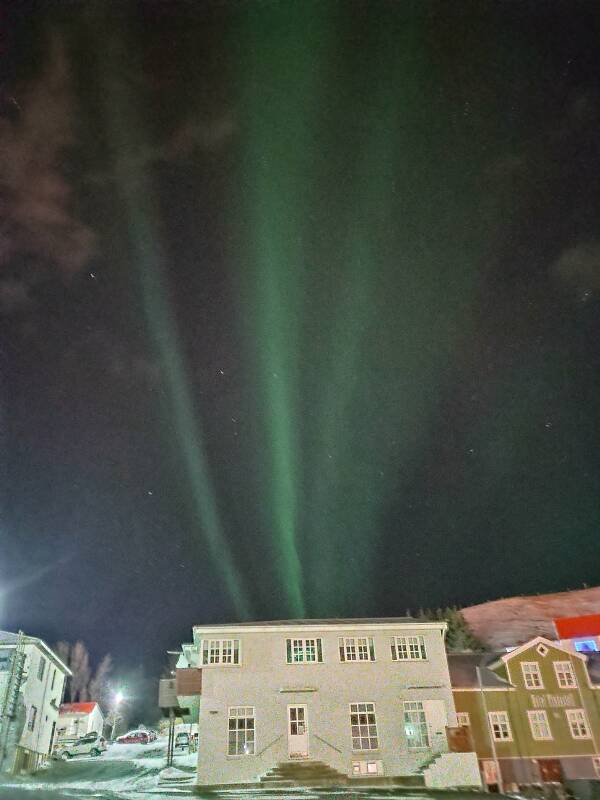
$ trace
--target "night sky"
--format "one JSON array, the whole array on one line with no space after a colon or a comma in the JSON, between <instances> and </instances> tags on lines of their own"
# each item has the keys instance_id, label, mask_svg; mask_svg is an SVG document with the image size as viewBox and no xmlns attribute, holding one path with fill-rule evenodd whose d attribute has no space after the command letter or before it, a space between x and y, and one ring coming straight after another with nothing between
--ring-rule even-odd
<instances>
[{"instance_id":1,"label":"night sky","mask_svg":"<svg viewBox=\"0 0 600 800\"><path fill-rule=\"evenodd\" d=\"M1 431L0 626L56 640L82 638L97 658L109 650L123 669L143 662L148 673L159 672L166 650L189 638L193 623L293 617L399 615L422 606L465 605L507 595L562 590L600 582L600 10L595 2L222 2L32 2L8 2L0 18L0 418Z\"/></svg>"}]
</instances>

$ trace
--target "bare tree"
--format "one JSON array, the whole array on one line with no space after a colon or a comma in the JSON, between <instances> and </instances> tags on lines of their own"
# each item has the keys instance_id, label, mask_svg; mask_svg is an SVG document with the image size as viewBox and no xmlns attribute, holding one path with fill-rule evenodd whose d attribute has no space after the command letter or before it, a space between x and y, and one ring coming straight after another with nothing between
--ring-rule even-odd
<instances>
[{"instance_id":1,"label":"bare tree","mask_svg":"<svg viewBox=\"0 0 600 800\"><path fill-rule=\"evenodd\" d=\"M109 676L112 670L113 665L111 656L108 654L103 657L98 666L94 675L89 684L89 695L90 699L100 702L105 708L108 704L108 697L110 689L109 680Z\"/></svg>"},{"instance_id":2,"label":"bare tree","mask_svg":"<svg viewBox=\"0 0 600 800\"><path fill-rule=\"evenodd\" d=\"M86 702L89 698L89 687L91 676L91 670L88 650L83 642L77 641L71 650L69 666L73 674L71 680L71 702Z\"/></svg>"}]
</instances>

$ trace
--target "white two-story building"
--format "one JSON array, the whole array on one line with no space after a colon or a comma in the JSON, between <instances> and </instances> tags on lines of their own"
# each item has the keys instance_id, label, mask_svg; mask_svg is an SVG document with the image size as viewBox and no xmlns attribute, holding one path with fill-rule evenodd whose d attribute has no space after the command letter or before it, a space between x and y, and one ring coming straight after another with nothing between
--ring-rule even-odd
<instances>
[{"instance_id":1,"label":"white two-story building","mask_svg":"<svg viewBox=\"0 0 600 800\"><path fill-rule=\"evenodd\" d=\"M457 725L444 642L446 626L444 622L421 622L408 618L383 619L308 620L203 626L193 628L193 643L184 645L178 667L185 670L201 669L201 692L197 709L199 728L198 783L203 786L262 783L327 779L329 783L378 779L434 786L479 785L477 762L472 753L448 753L447 726ZM181 698L181 705L189 705L190 698Z\"/></svg>"},{"instance_id":2,"label":"white two-story building","mask_svg":"<svg viewBox=\"0 0 600 800\"><path fill-rule=\"evenodd\" d=\"M71 674L70 670L46 644L39 638L0 631L0 771L33 771L48 759L55 739L60 706L66 680Z\"/></svg>"}]
</instances>

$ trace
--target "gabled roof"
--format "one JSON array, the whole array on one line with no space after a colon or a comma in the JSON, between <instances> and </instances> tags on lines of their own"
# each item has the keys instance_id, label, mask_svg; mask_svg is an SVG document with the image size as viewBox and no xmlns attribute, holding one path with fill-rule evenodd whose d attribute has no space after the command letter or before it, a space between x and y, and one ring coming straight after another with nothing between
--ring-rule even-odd
<instances>
[{"instance_id":1,"label":"gabled roof","mask_svg":"<svg viewBox=\"0 0 600 800\"><path fill-rule=\"evenodd\" d=\"M98 705L98 702L79 702L77 703L67 703L61 704L59 711L60 715L73 714L91 714Z\"/></svg>"},{"instance_id":2,"label":"gabled roof","mask_svg":"<svg viewBox=\"0 0 600 800\"><path fill-rule=\"evenodd\" d=\"M505 664L516 656L520 655L524 652L533 647L542 644L549 648L553 648L563 652L569 656L577 657L586 662L586 657L579 653L571 651L562 646L559 642L553 641L541 636L538 636L511 650L503 654L490 666L494 667L503 663Z\"/></svg>"},{"instance_id":3,"label":"gabled roof","mask_svg":"<svg viewBox=\"0 0 600 800\"><path fill-rule=\"evenodd\" d=\"M72 672L69 668L57 655L42 639L24 634L23 639L24 645L34 645L40 648L51 661L67 676L71 676ZM19 635L11 632L4 631L0 631L0 646L6 646L13 647L18 643Z\"/></svg>"},{"instance_id":4,"label":"gabled roof","mask_svg":"<svg viewBox=\"0 0 600 800\"><path fill-rule=\"evenodd\" d=\"M480 688L480 680L482 688L500 688L509 689L513 688L511 684L489 668L490 664L498 660L501 654L461 653L448 653L448 662L452 689Z\"/></svg>"}]
</instances>

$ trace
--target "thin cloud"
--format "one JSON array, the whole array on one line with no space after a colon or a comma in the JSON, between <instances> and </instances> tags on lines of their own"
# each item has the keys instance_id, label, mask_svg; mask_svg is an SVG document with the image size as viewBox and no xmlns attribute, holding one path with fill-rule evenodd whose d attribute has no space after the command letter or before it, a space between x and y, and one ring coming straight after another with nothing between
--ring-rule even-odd
<instances>
[{"instance_id":1,"label":"thin cloud","mask_svg":"<svg viewBox=\"0 0 600 800\"><path fill-rule=\"evenodd\" d=\"M54 38L47 65L38 79L16 93L18 112L0 118L0 270L13 265L16 259L33 261L59 273L65 280L82 269L91 256L95 238L92 230L76 217L71 210L72 188L62 171L62 159L67 148L73 145L73 105L66 54L59 38Z\"/></svg>"}]
</instances>

